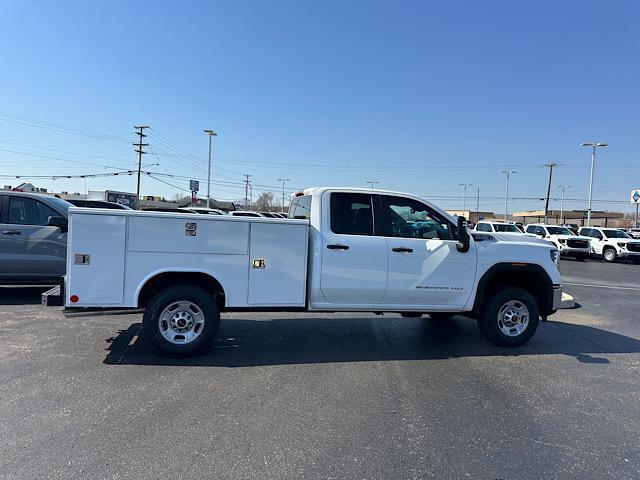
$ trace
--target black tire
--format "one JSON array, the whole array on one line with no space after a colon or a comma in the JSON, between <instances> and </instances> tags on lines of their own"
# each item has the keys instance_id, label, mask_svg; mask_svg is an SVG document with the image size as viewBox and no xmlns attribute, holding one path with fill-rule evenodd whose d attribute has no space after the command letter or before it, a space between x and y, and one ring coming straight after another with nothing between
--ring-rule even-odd
<instances>
[{"instance_id":1,"label":"black tire","mask_svg":"<svg viewBox=\"0 0 640 480\"><path fill-rule=\"evenodd\" d=\"M478 325L481 332L484 337L495 345L502 346L516 347L524 344L530 339L537 329L539 322L539 311L537 303L533 296L528 292L520 288L504 286L495 288L487 297L483 308L478 319ZM502 332L499 316L503 307L512 301L521 305L525 306L528 311L528 322L523 331L514 336L510 336ZM506 329L507 325L502 321L502 327Z\"/></svg>"},{"instance_id":2,"label":"black tire","mask_svg":"<svg viewBox=\"0 0 640 480\"><path fill-rule=\"evenodd\" d=\"M153 297L146 306L143 318L144 336L152 345L162 352L179 356L192 354L207 347L212 341L218 331L220 323L220 313L217 305L212 295L197 285L189 284L180 284L162 290ZM199 309L199 313L195 310L181 309L187 313L191 312L195 314L194 318L201 318L204 322L197 331L195 325L193 328L195 337L192 341L184 340L187 343L173 343L164 336L161 330L160 318L164 310L182 301L189 302ZM172 326L164 323L167 332ZM178 342L181 335L175 336ZM177 310L175 315L181 311Z\"/></svg>"},{"instance_id":3,"label":"black tire","mask_svg":"<svg viewBox=\"0 0 640 480\"><path fill-rule=\"evenodd\" d=\"M609 263L614 263L617 257L617 254L615 249L611 247L608 247L603 250L603 259Z\"/></svg>"},{"instance_id":4,"label":"black tire","mask_svg":"<svg viewBox=\"0 0 640 480\"><path fill-rule=\"evenodd\" d=\"M448 320L452 318L455 314L456 313L442 312L434 312L429 314L429 318L436 320Z\"/></svg>"}]
</instances>

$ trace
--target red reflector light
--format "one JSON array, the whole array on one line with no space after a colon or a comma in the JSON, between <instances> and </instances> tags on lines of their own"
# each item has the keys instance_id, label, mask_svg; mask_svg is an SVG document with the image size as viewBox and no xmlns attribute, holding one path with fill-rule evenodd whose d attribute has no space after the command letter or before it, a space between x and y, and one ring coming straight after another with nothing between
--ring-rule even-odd
<instances>
[{"instance_id":1,"label":"red reflector light","mask_svg":"<svg viewBox=\"0 0 640 480\"><path fill-rule=\"evenodd\" d=\"M70 297L70 301L73 303L77 303L79 301L79 297L76 295L71 295Z\"/></svg>"}]
</instances>

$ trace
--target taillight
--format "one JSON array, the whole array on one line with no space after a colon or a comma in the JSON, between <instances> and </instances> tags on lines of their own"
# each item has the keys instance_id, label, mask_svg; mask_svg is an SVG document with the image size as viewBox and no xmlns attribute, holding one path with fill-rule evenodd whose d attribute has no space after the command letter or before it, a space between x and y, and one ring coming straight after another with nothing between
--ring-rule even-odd
<instances>
[{"instance_id":1,"label":"taillight","mask_svg":"<svg viewBox=\"0 0 640 480\"><path fill-rule=\"evenodd\" d=\"M69 299L71 302L72 303L77 303L79 301L79 297L76 295L71 295Z\"/></svg>"}]
</instances>

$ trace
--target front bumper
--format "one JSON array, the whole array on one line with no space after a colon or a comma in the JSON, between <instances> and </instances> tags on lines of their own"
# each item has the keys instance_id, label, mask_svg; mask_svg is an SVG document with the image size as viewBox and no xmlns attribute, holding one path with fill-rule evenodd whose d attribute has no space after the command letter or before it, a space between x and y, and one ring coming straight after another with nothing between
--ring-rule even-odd
<instances>
[{"instance_id":1,"label":"front bumper","mask_svg":"<svg viewBox=\"0 0 640 480\"><path fill-rule=\"evenodd\" d=\"M640 257L640 252L629 251L629 250L619 248L618 250L617 248L617 256L622 258L627 257L631 257L636 258Z\"/></svg>"},{"instance_id":2,"label":"front bumper","mask_svg":"<svg viewBox=\"0 0 640 480\"><path fill-rule=\"evenodd\" d=\"M560 250L560 254L563 255L567 255L584 254L588 255L590 252L590 248L588 247L582 248L568 247L570 246L561 245Z\"/></svg>"}]
</instances>

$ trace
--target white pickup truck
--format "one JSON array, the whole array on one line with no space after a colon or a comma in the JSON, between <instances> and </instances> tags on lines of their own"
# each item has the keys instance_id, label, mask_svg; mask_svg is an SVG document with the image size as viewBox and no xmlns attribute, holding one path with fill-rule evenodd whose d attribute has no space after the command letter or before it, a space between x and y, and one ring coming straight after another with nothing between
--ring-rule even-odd
<instances>
[{"instance_id":1,"label":"white pickup truck","mask_svg":"<svg viewBox=\"0 0 640 480\"><path fill-rule=\"evenodd\" d=\"M216 336L222 311L342 311L393 312L417 317L425 313L442 319L459 313L477 319L482 334L496 345L515 346L525 343L534 333L540 320L557 311L561 295L561 279L557 267L557 249L542 240L513 234L468 232L464 218L456 218L417 197L388 191L323 187L308 189L293 197L288 219L280 219L70 208L67 272L61 291L66 315L144 311L143 324L145 337L161 350L172 354L188 354L206 346Z\"/></svg>"}]
</instances>

